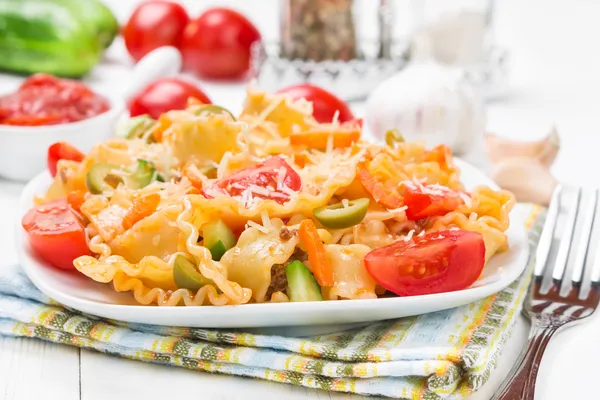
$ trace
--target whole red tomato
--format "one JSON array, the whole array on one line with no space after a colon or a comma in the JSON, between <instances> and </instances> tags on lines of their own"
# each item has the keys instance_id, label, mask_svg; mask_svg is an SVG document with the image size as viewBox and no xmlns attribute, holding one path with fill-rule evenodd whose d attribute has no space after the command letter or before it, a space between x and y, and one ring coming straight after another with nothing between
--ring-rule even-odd
<instances>
[{"instance_id":1,"label":"whole red tomato","mask_svg":"<svg viewBox=\"0 0 600 400\"><path fill-rule=\"evenodd\" d=\"M276 93L284 94L294 99L298 99L303 98L313 103L313 115L316 120L321 123L331 123L337 111L338 113L338 122L344 122L353 120L354 116L348 105L342 100L331 93L319 87L308 84L300 84L281 89Z\"/></svg>"},{"instance_id":2,"label":"whole red tomato","mask_svg":"<svg viewBox=\"0 0 600 400\"><path fill-rule=\"evenodd\" d=\"M136 61L140 60L144 55L157 48L163 46L179 46L184 30L189 21L189 17L185 9L180 5L171 1L151 0L142 3L136 8L124 27L122 32L127 50Z\"/></svg>"},{"instance_id":3,"label":"whole red tomato","mask_svg":"<svg viewBox=\"0 0 600 400\"><path fill-rule=\"evenodd\" d=\"M212 102L205 93L193 84L184 80L176 78L160 78L147 86L131 100L129 105L130 113L132 117L145 114L149 114L152 118L157 119L165 112L171 110L178 110L185 109L189 98L193 97L206 104L211 104Z\"/></svg>"},{"instance_id":4,"label":"whole red tomato","mask_svg":"<svg viewBox=\"0 0 600 400\"><path fill-rule=\"evenodd\" d=\"M185 68L204 78L241 78L250 70L251 46L254 42L261 40L261 36L259 32L251 22L238 12L225 8L212 8L205 12L196 19L191 21L185 29L180 48L182 52Z\"/></svg>"}]
</instances>

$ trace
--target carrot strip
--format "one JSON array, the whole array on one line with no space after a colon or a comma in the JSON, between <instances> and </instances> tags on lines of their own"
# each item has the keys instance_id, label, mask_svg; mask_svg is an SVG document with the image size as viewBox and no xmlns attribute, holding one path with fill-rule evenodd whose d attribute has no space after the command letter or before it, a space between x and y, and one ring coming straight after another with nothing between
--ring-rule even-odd
<instances>
[{"instance_id":1,"label":"carrot strip","mask_svg":"<svg viewBox=\"0 0 600 400\"><path fill-rule=\"evenodd\" d=\"M160 195L157 193L149 193L139 198L134 200L132 205L123 219L123 227L126 229L130 229L133 225L139 221L155 212L160 202Z\"/></svg>"},{"instance_id":2,"label":"carrot strip","mask_svg":"<svg viewBox=\"0 0 600 400\"><path fill-rule=\"evenodd\" d=\"M81 190L75 190L67 194L67 202L71 207L74 211L80 212L81 205L85 202L85 196L86 192Z\"/></svg>"},{"instance_id":3,"label":"carrot strip","mask_svg":"<svg viewBox=\"0 0 600 400\"><path fill-rule=\"evenodd\" d=\"M444 145L438 145L429 151L425 154L424 161L437 162L443 169L447 169L452 159L452 151L448 146Z\"/></svg>"},{"instance_id":4,"label":"carrot strip","mask_svg":"<svg viewBox=\"0 0 600 400\"><path fill-rule=\"evenodd\" d=\"M293 133L290 136L290 141L292 145L304 145L311 148L322 149L326 149L330 136L332 136L334 148L340 148L349 147L360 139L361 129L359 125L355 123L349 125L345 124L338 126L323 125L306 131Z\"/></svg>"},{"instance_id":5,"label":"carrot strip","mask_svg":"<svg viewBox=\"0 0 600 400\"><path fill-rule=\"evenodd\" d=\"M382 183L378 181L376 177L372 175L364 165L357 165L357 178L363 187L372 197L378 203L389 209L395 209L401 207L403 203L401 196L391 191L386 189Z\"/></svg>"},{"instance_id":6,"label":"carrot strip","mask_svg":"<svg viewBox=\"0 0 600 400\"><path fill-rule=\"evenodd\" d=\"M198 174L196 167L195 169L192 163L187 163L184 167L182 171L182 175L186 177L191 183L194 188L201 190L203 187L203 182L201 178Z\"/></svg>"},{"instance_id":7,"label":"carrot strip","mask_svg":"<svg viewBox=\"0 0 600 400\"><path fill-rule=\"evenodd\" d=\"M306 249L312 272L320 286L333 286L333 270L325 252L324 246L321 240L313 220L307 219L301 222L299 229L299 237Z\"/></svg>"},{"instance_id":8,"label":"carrot strip","mask_svg":"<svg viewBox=\"0 0 600 400\"><path fill-rule=\"evenodd\" d=\"M172 125L172 121L165 115L164 114L159 117L159 118L155 126L153 127L152 134L154 138L157 142L160 142L165 131Z\"/></svg>"}]
</instances>

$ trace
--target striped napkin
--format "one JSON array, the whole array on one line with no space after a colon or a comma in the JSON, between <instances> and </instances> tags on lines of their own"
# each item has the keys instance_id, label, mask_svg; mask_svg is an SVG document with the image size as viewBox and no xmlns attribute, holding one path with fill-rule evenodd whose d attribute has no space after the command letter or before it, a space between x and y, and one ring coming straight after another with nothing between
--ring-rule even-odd
<instances>
[{"instance_id":1,"label":"striped napkin","mask_svg":"<svg viewBox=\"0 0 600 400\"><path fill-rule=\"evenodd\" d=\"M102 319L66 309L45 296L29 281L20 267L0 267L0 335L34 337L59 343L88 348L126 358L171 365L197 370L244 376L326 390L412 399L463 399L483 385L494 369L503 346L520 311L530 278L530 270L502 292L466 306L429 314L376 323L365 327L339 333L308 337L288 337L247 333L242 331L168 327L132 324ZM531 247L536 247L545 213L539 206L518 205L516 212L526 213Z\"/></svg>"}]
</instances>

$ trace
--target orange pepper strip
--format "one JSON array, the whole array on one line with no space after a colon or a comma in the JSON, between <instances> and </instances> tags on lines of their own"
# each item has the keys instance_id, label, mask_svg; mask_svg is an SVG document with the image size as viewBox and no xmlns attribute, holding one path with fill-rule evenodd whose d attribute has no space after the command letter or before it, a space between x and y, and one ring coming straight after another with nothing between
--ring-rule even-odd
<instances>
[{"instance_id":1,"label":"orange pepper strip","mask_svg":"<svg viewBox=\"0 0 600 400\"><path fill-rule=\"evenodd\" d=\"M307 219L301 222L299 229L299 237L305 246L312 271L316 279L320 286L333 286L334 282L333 277L333 270L325 252L324 246L318 233L314 221Z\"/></svg>"},{"instance_id":2,"label":"orange pepper strip","mask_svg":"<svg viewBox=\"0 0 600 400\"><path fill-rule=\"evenodd\" d=\"M153 129L152 134L154 138L157 142L161 142L163 134L172 124L172 122L166 115L162 114L159 118L156 124Z\"/></svg>"},{"instance_id":3,"label":"orange pepper strip","mask_svg":"<svg viewBox=\"0 0 600 400\"><path fill-rule=\"evenodd\" d=\"M389 209L395 209L403 206L402 197L386 189L382 183L377 180L375 176L372 175L364 165L357 165L357 178L366 191L371 195L376 202Z\"/></svg>"},{"instance_id":4,"label":"orange pepper strip","mask_svg":"<svg viewBox=\"0 0 600 400\"><path fill-rule=\"evenodd\" d=\"M425 154L424 161L437 162L444 169L448 169L449 164L452 159L452 151L448 146L444 145L438 145L429 151Z\"/></svg>"},{"instance_id":5,"label":"orange pepper strip","mask_svg":"<svg viewBox=\"0 0 600 400\"><path fill-rule=\"evenodd\" d=\"M67 194L67 202L71 207L74 211L80 212L81 205L85 202L85 196L86 192L81 190L75 190Z\"/></svg>"},{"instance_id":6,"label":"orange pepper strip","mask_svg":"<svg viewBox=\"0 0 600 400\"><path fill-rule=\"evenodd\" d=\"M189 163L187 163L184 167L182 171L182 175L186 177L191 183L194 188L201 190L203 187L203 181L195 170L194 171L193 164Z\"/></svg>"},{"instance_id":7,"label":"orange pepper strip","mask_svg":"<svg viewBox=\"0 0 600 400\"><path fill-rule=\"evenodd\" d=\"M342 148L351 146L354 143L359 140L361 133L360 128L356 128L339 130L337 131L318 128L302 132L298 132L290 134L290 143L293 145L304 145L311 148L322 149L326 149L328 141L330 135L333 136L333 148Z\"/></svg>"},{"instance_id":8,"label":"orange pepper strip","mask_svg":"<svg viewBox=\"0 0 600 400\"><path fill-rule=\"evenodd\" d=\"M150 215L155 212L160 202L160 195L157 193L149 193L139 198L134 200L132 205L123 219L123 226L125 229L129 229L137 222Z\"/></svg>"}]
</instances>

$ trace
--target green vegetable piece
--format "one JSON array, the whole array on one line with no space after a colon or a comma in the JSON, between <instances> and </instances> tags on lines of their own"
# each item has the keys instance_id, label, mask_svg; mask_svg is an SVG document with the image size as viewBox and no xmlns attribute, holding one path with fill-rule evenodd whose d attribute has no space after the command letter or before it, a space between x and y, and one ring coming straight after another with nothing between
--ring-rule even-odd
<instances>
[{"instance_id":1,"label":"green vegetable piece","mask_svg":"<svg viewBox=\"0 0 600 400\"><path fill-rule=\"evenodd\" d=\"M136 171L127 177L127 186L132 189L140 189L146 186L158 178L158 174L154 165L151 161L146 160L142 159L138 159Z\"/></svg>"},{"instance_id":2,"label":"green vegetable piece","mask_svg":"<svg viewBox=\"0 0 600 400\"><path fill-rule=\"evenodd\" d=\"M321 289L313 275L303 263L297 260L296 260L285 266L286 278L288 283L287 294L291 302L322 301L323 299Z\"/></svg>"},{"instance_id":3,"label":"green vegetable piece","mask_svg":"<svg viewBox=\"0 0 600 400\"><path fill-rule=\"evenodd\" d=\"M217 261L220 260L224 253L231 248L234 247L237 241L233 232L222 220L218 219L210 222L204 226L203 230L204 246L210 250L213 260Z\"/></svg>"},{"instance_id":4,"label":"green vegetable piece","mask_svg":"<svg viewBox=\"0 0 600 400\"><path fill-rule=\"evenodd\" d=\"M118 184L122 182L122 178L118 176L111 174L112 171L120 169L115 165L99 163L91 166L86 176L86 185L89 191L94 194L100 194L107 190L113 190Z\"/></svg>"},{"instance_id":5,"label":"green vegetable piece","mask_svg":"<svg viewBox=\"0 0 600 400\"><path fill-rule=\"evenodd\" d=\"M351 200L348 203L346 208L343 202L318 208L313 211L316 218L322 225L328 228L337 229L349 228L361 222L366 215L369 204L369 198L359 198L361 199Z\"/></svg>"},{"instance_id":6,"label":"green vegetable piece","mask_svg":"<svg viewBox=\"0 0 600 400\"><path fill-rule=\"evenodd\" d=\"M0 5L0 69L26 74L42 72L64 77L81 77L100 61L104 51L112 42L119 29L117 20L107 7L97 0L1 0Z\"/></svg>"},{"instance_id":7,"label":"green vegetable piece","mask_svg":"<svg viewBox=\"0 0 600 400\"><path fill-rule=\"evenodd\" d=\"M207 284L209 284L211 281L200 274L193 263L184 256L180 254L176 256L174 263L173 274L174 281L177 287L196 291Z\"/></svg>"},{"instance_id":8,"label":"green vegetable piece","mask_svg":"<svg viewBox=\"0 0 600 400\"><path fill-rule=\"evenodd\" d=\"M136 117L130 118L117 133L117 137L123 138L128 140L135 139L143 137L146 132L157 122L148 115L142 115Z\"/></svg>"},{"instance_id":9,"label":"green vegetable piece","mask_svg":"<svg viewBox=\"0 0 600 400\"><path fill-rule=\"evenodd\" d=\"M237 121L234 115L228 110L223 107L216 105L211 104L207 105L202 105L193 111L195 115L200 116L206 114L218 114L229 115L233 121Z\"/></svg>"},{"instance_id":10,"label":"green vegetable piece","mask_svg":"<svg viewBox=\"0 0 600 400\"><path fill-rule=\"evenodd\" d=\"M393 129L386 131L385 138L386 143L388 147L395 148L396 144L399 143L405 142L405 140L402 134L396 129Z\"/></svg>"}]
</instances>

